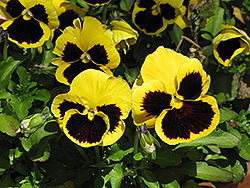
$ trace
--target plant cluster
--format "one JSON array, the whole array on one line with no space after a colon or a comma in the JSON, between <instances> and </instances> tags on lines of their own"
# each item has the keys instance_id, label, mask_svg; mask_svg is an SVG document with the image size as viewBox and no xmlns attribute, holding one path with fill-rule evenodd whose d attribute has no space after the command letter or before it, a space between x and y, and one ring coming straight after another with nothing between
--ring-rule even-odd
<instances>
[{"instance_id":1,"label":"plant cluster","mask_svg":"<svg viewBox=\"0 0 250 188\"><path fill-rule=\"evenodd\" d=\"M250 159L250 54L250 3L246 0L242 2L234 0L67 0L0 0L0 187L19 187L24 188L43 187L50 188L113 187L160 187L189 188L202 187L202 182L212 181L215 185L228 182L237 183L243 179L248 171L247 164Z\"/></svg>"}]
</instances>

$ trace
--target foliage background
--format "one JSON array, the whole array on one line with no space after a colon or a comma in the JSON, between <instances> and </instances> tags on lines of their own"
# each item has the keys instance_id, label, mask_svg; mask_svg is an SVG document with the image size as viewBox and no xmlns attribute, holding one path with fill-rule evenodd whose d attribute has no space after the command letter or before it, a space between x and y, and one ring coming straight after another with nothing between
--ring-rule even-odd
<instances>
[{"instance_id":1,"label":"foliage background","mask_svg":"<svg viewBox=\"0 0 250 188\"><path fill-rule=\"evenodd\" d=\"M247 173L247 163L250 159L250 122L249 118L250 110L249 106L250 96L250 57L242 54L235 58L231 67L224 67L214 58L212 50L212 40L221 31L220 24L227 24L234 25L250 34L250 4L248 0L225 0L221 1L211 0L194 12L195 17L204 18L209 17L209 23L203 28L199 27L199 20L193 20L193 25L182 30L175 24L169 25L165 31L153 36L146 35L138 30L139 36L137 43L133 45L126 55L121 51L121 62L119 67L114 70L114 75L124 78L131 86L138 75L145 57L161 45L178 51L187 56L197 57L202 60L205 71L211 76L211 84L209 94L216 97L220 108L221 117L219 126L213 133L206 137L198 139L190 143L171 146L160 141L154 131L150 130L151 134L157 139L161 147L157 146L155 154L148 154L141 148L136 128L130 116L126 121L126 131L122 138L116 143L109 147L82 148L74 144L62 133L52 115L38 126L24 133L17 133L21 121L50 108L51 101L57 94L67 92L69 87L57 82L54 76L55 68L50 62L56 56L52 53L53 45L49 40L42 47L35 49L23 49L10 42L1 33L0 54L0 174L0 187L52 187L56 188L89 187L177 187L191 188L200 187L198 183L205 181L238 183ZM107 5L94 7L91 14L106 23L110 22L115 11L136 30L132 22L131 15L133 8L133 0L113 0ZM82 0L71 0L71 2L83 8L87 11L89 7ZM234 10L233 5L241 10L242 20Z\"/></svg>"}]
</instances>

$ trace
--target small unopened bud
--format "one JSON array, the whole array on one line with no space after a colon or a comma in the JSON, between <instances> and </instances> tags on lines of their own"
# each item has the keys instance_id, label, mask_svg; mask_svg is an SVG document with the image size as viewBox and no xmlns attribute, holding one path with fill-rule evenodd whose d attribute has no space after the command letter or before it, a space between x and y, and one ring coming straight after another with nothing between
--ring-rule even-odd
<instances>
[{"instance_id":1,"label":"small unopened bud","mask_svg":"<svg viewBox=\"0 0 250 188\"><path fill-rule=\"evenodd\" d=\"M31 130L40 126L44 123L51 117L52 117L48 107L45 107L43 111L41 112L43 113L38 113L34 115L30 118L29 119L25 119L21 122L20 127L16 132L22 132L22 133L24 132L31 131Z\"/></svg>"},{"instance_id":2,"label":"small unopened bud","mask_svg":"<svg viewBox=\"0 0 250 188\"><path fill-rule=\"evenodd\" d=\"M142 147L145 152L150 154L154 152L156 148L155 149L154 140L155 140L148 130L147 129L146 125L145 124L138 127L140 144L141 144Z\"/></svg>"}]
</instances>

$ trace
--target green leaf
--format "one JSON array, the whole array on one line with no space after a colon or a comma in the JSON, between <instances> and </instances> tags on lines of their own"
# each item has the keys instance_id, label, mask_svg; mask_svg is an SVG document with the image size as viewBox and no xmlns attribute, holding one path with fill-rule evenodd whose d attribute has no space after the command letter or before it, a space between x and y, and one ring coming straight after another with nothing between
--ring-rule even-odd
<instances>
[{"instance_id":1,"label":"green leaf","mask_svg":"<svg viewBox=\"0 0 250 188\"><path fill-rule=\"evenodd\" d=\"M197 178L210 181L227 182L229 182L233 180L234 176L234 174L230 172L213 166L209 166L206 162L187 162L189 163L184 163L174 169L176 172L180 172L187 175Z\"/></svg>"},{"instance_id":2,"label":"green leaf","mask_svg":"<svg viewBox=\"0 0 250 188\"><path fill-rule=\"evenodd\" d=\"M92 168L84 167L86 166L79 168L75 181L76 184L79 185L80 185L87 181L91 178L93 171L93 169Z\"/></svg>"},{"instance_id":3,"label":"green leaf","mask_svg":"<svg viewBox=\"0 0 250 188\"><path fill-rule=\"evenodd\" d=\"M160 188L159 182L157 181L155 173L154 173L150 170L144 169L143 168L141 172L142 176L142 179L147 186L151 188Z\"/></svg>"},{"instance_id":4,"label":"green leaf","mask_svg":"<svg viewBox=\"0 0 250 188\"><path fill-rule=\"evenodd\" d=\"M236 117L237 113L232 110L229 109L224 107L225 108L220 108L220 123L222 123L226 121L228 121Z\"/></svg>"},{"instance_id":5,"label":"green leaf","mask_svg":"<svg viewBox=\"0 0 250 188\"><path fill-rule=\"evenodd\" d=\"M37 90L34 96L33 96L35 100L36 100L45 101L43 102L49 101L51 97L49 91L45 89L41 89Z\"/></svg>"},{"instance_id":6,"label":"green leaf","mask_svg":"<svg viewBox=\"0 0 250 188\"><path fill-rule=\"evenodd\" d=\"M15 132L19 129L20 125L18 118L14 112L12 110L8 104L4 101L2 101L1 104L3 108L3 110L0 114L0 123L1 121L0 127L0 131L14 137L17 133Z\"/></svg>"},{"instance_id":7,"label":"green leaf","mask_svg":"<svg viewBox=\"0 0 250 188\"><path fill-rule=\"evenodd\" d=\"M231 169L232 173L236 176L235 177L233 180L234 183L238 183L239 182L244 178L246 174L244 170L244 168L238 160L236 160L234 165L233 165Z\"/></svg>"},{"instance_id":8,"label":"green leaf","mask_svg":"<svg viewBox=\"0 0 250 188\"><path fill-rule=\"evenodd\" d=\"M11 97L11 93L10 93L6 91L0 91L0 99L10 99Z\"/></svg>"},{"instance_id":9,"label":"green leaf","mask_svg":"<svg viewBox=\"0 0 250 188\"><path fill-rule=\"evenodd\" d=\"M169 32L170 37L175 44L177 46L181 39L181 37L183 34L183 30L176 24L174 24L173 29L170 31Z\"/></svg>"},{"instance_id":10,"label":"green leaf","mask_svg":"<svg viewBox=\"0 0 250 188\"><path fill-rule=\"evenodd\" d=\"M31 74L22 66L18 66L16 70L17 74L19 78L19 84L23 86L27 86L29 83L31 78Z\"/></svg>"},{"instance_id":11,"label":"green leaf","mask_svg":"<svg viewBox=\"0 0 250 188\"><path fill-rule=\"evenodd\" d=\"M124 151L120 149L118 145L117 144L113 144L111 147L111 151L110 154L107 159L109 161L120 161L122 160L124 156L128 155L128 154L133 152L134 148L131 148Z\"/></svg>"},{"instance_id":12,"label":"green leaf","mask_svg":"<svg viewBox=\"0 0 250 188\"><path fill-rule=\"evenodd\" d=\"M136 153L133 157L135 159L133 160L139 161L143 159L143 156L141 152Z\"/></svg>"},{"instance_id":13,"label":"green leaf","mask_svg":"<svg viewBox=\"0 0 250 188\"><path fill-rule=\"evenodd\" d=\"M118 163L120 164L116 164L110 172L109 174L110 178L110 183L112 188L119 188L121 184L123 176L122 163Z\"/></svg>"},{"instance_id":14,"label":"green leaf","mask_svg":"<svg viewBox=\"0 0 250 188\"><path fill-rule=\"evenodd\" d=\"M19 60L15 60L11 57L10 57L5 61L0 62L0 91L1 91L6 88L8 84L11 77L11 75L15 69L22 61Z\"/></svg>"},{"instance_id":15,"label":"green leaf","mask_svg":"<svg viewBox=\"0 0 250 188\"><path fill-rule=\"evenodd\" d=\"M239 140L237 137L230 133L226 132L222 130L215 130L209 135L195 140L189 143L182 143L178 145L175 149L176 149L184 147L191 146L196 147L202 145L216 145L221 148L232 148L238 145L239 141Z\"/></svg>"},{"instance_id":16,"label":"green leaf","mask_svg":"<svg viewBox=\"0 0 250 188\"><path fill-rule=\"evenodd\" d=\"M156 158L154 162L160 166L161 168L165 168L167 166L175 166L179 165L182 161L180 157L169 149L164 149L166 150L158 150L157 155L156 153Z\"/></svg>"},{"instance_id":17,"label":"green leaf","mask_svg":"<svg viewBox=\"0 0 250 188\"><path fill-rule=\"evenodd\" d=\"M250 142L248 136L244 135L242 135L241 143L242 145L240 149L239 148L239 153L240 157L241 157L246 160L249 161L250 161Z\"/></svg>"},{"instance_id":18,"label":"green leaf","mask_svg":"<svg viewBox=\"0 0 250 188\"><path fill-rule=\"evenodd\" d=\"M163 168L155 170L157 178L163 188L180 188L180 186L178 182L172 175L170 171L166 168L162 169Z\"/></svg>"},{"instance_id":19,"label":"green leaf","mask_svg":"<svg viewBox=\"0 0 250 188\"><path fill-rule=\"evenodd\" d=\"M205 28L201 29L201 31L207 32L201 35L204 39L206 39L212 41L213 39L219 31L221 31L220 25L224 23L224 18L223 20L224 13L224 9L220 7L219 3L221 2L219 1L212 1L216 4L214 4L215 10L213 11L214 15L211 17L209 19L208 23Z\"/></svg>"},{"instance_id":20,"label":"green leaf","mask_svg":"<svg viewBox=\"0 0 250 188\"><path fill-rule=\"evenodd\" d=\"M22 98L17 95L14 95L11 97L10 104L13 108L13 109L19 118L19 119L23 120L27 116L29 112L28 110L32 107L33 99L31 96L23 96L23 98Z\"/></svg>"}]
</instances>

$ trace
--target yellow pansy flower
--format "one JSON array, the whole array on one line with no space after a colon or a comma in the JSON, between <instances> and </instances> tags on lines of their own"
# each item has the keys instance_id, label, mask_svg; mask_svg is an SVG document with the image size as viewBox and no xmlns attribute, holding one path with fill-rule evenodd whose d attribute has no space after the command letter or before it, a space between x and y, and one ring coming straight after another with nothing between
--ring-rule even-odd
<instances>
[{"instance_id":1,"label":"yellow pansy flower","mask_svg":"<svg viewBox=\"0 0 250 188\"><path fill-rule=\"evenodd\" d=\"M160 46L151 54L147 56L142 66L140 74L141 78L140 85L134 85L135 89L133 91L133 104L132 106L134 122L138 126L145 123L148 128L154 128L159 137L165 142L172 145L184 142L189 142L197 138L205 136L212 132L216 127L219 122L219 111L216 100L214 97L206 95L210 84L210 78L203 69L202 65L199 60L194 58L190 59L170 49Z\"/></svg>"},{"instance_id":2,"label":"yellow pansy flower","mask_svg":"<svg viewBox=\"0 0 250 188\"><path fill-rule=\"evenodd\" d=\"M16 1L10 0L0 0L0 14L9 19L9 20L1 24L1 27L8 32L8 39L22 47L27 48L32 48L42 46L44 42L50 38L51 34L51 30L58 27L59 23L56 11L52 4L52 0L14 0Z\"/></svg>"},{"instance_id":3,"label":"yellow pansy flower","mask_svg":"<svg viewBox=\"0 0 250 188\"><path fill-rule=\"evenodd\" d=\"M111 27L111 30L113 34L113 38L116 45L116 47L119 51L119 49L123 49L125 55L128 50L129 50L129 46L135 44L139 36L137 31L132 28L129 24L124 21L120 20L114 20L110 22Z\"/></svg>"},{"instance_id":4,"label":"yellow pansy flower","mask_svg":"<svg viewBox=\"0 0 250 188\"><path fill-rule=\"evenodd\" d=\"M166 29L167 25L169 24L173 24L177 18L177 17L180 13L179 9L182 5L183 0L138 0L135 2L134 9L132 14L132 18L135 25L142 31L146 34L151 35L153 35L161 32Z\"/></svg>"},{"instance_id":5,"label":"yellow pansy flower","mask_svg":"<svg viewBox=\"0 0 250 188\"><path fill-rule=\"evenodd\" d=\"M225 66L229 67L232 63L232 59L241 53L248 55L250 51L250 39L247 34L243 31L233 26L225 25L221 25L222 30L213 40L213 52L215 57L219 62Z\"/></svg>"},{"instance_id":6,"label":"yellow pansy flower","mask_svg":"<svg viewBox=\"0 0 250 188\"><path fill-rule=\"evenodd\" d=\"M63 34L58 37L53 53L54 53L60 57L53 60L52 63L58 65L56 73L56 77L58 81L65 84L70 85L75 76L84 70L91 68L101 70L110 75L113 73L109 70L115 68L119 65L120 61L120 56L118 52L115 47L114 40L104 33L105 29L103 27L102 23L95 18L86 16L82 25L79 19L74 21L74 27L68 27L64 30Z\"/></svg>"},{"instance_id":7,"label":"yellow pansy flower","mask_svg":"<svg viewBox=\"0 0 250 188\"><path fill-rule=\"evenodd\" d=\"M130 88L126 81L120 78L110 76L100 71L92 69L84 71L77 76L75 78L70 86L70 91L64 94L60 94L54 98L51 108L52 112L58 120L59 125L60 127L67 137L75 143L83 147L100 146L106 146L114 143L123 135L125 128L125 124L123 120L127 118L131 109L131 93Z\"/></svg>"},{"instance_id":8,"label":"yellow pansy flower","mask_svg":"<svg viewBox=\"0 0 250 188\"><path fill-rule=\"evenodd\" d=\"M105 4L109 3L111 0L82 0L89 5L96 6L104 5Z\"/></svg>"}]
</instances>

